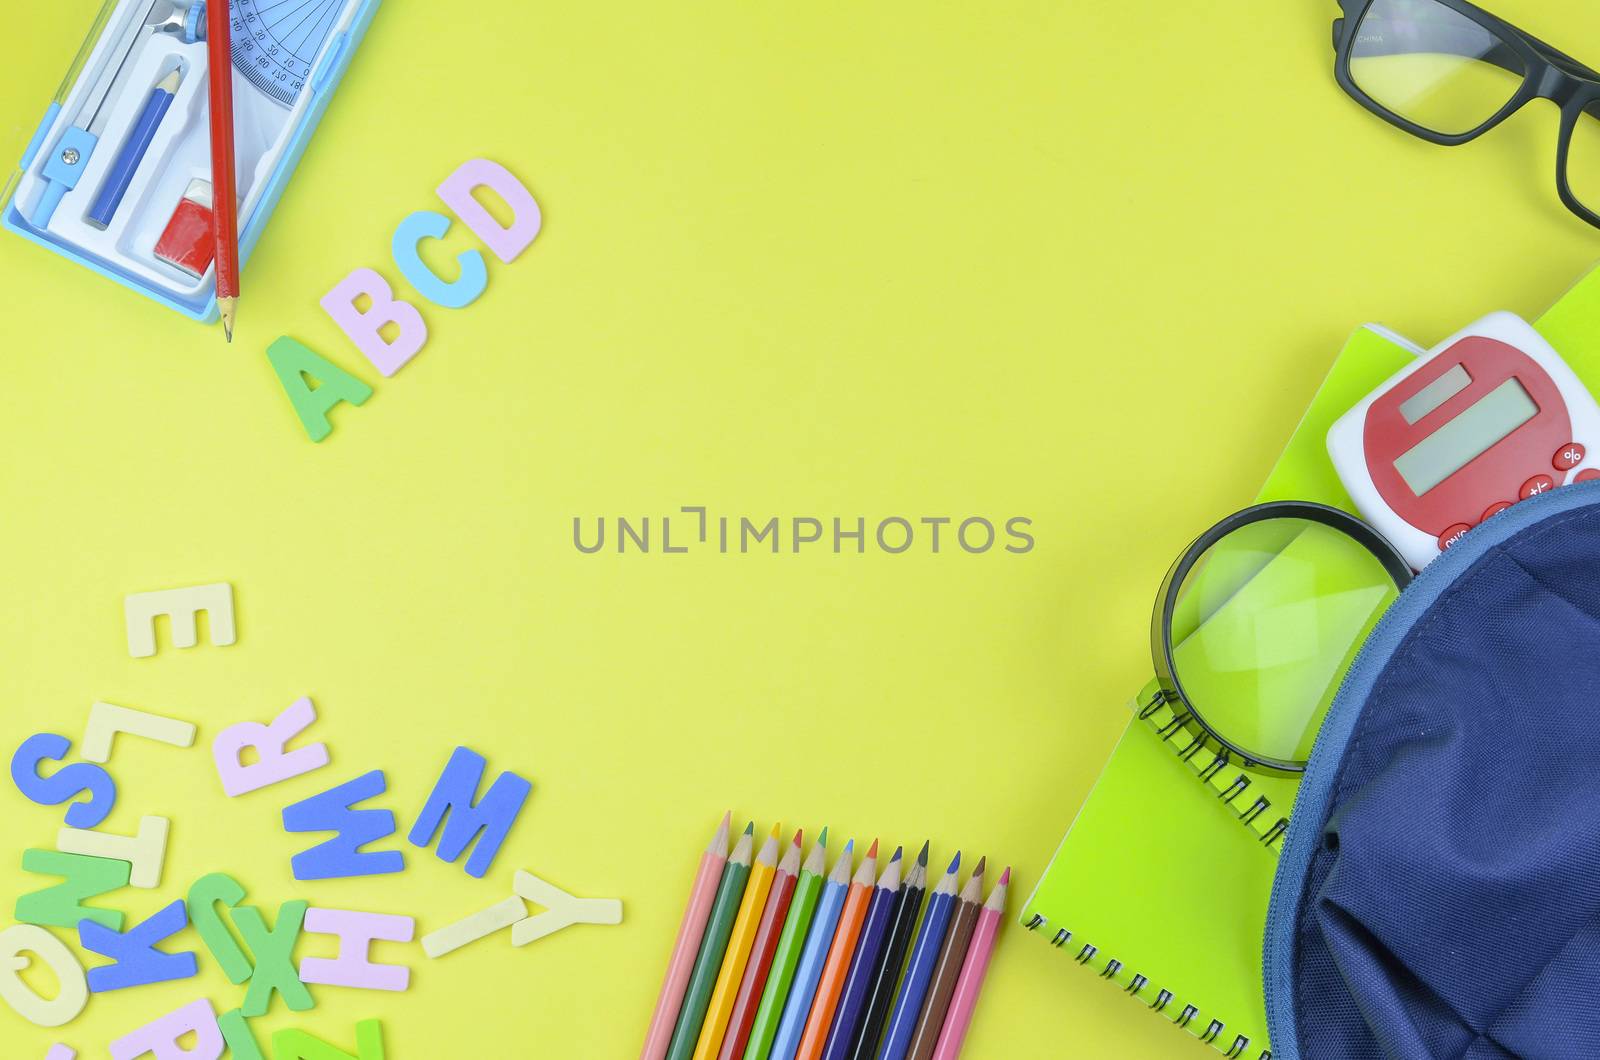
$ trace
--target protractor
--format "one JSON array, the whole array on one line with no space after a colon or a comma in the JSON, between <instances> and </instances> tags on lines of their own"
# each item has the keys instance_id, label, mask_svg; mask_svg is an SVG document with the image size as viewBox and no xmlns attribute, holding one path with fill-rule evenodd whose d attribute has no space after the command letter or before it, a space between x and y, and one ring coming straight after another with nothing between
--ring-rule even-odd
<instances>
[{"instance_id":1,"label":"protractor","mask_svg":"<svg viewBox=\"0 0 1600 1060\"><path fill-rule=\"evenodd\" d=\"M310 76L316 59L338 18L346 0L231 0L232 56L235 66L243 76L259 89L285 106L292 107Z\"/></svg>"}]
</instances>

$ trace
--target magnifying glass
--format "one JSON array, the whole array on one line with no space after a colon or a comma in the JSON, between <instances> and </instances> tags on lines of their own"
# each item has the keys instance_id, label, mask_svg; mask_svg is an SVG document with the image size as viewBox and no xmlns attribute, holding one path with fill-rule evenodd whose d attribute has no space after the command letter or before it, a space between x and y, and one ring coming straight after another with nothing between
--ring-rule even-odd
<instances>
[{"instance_id":1,"label":"magnifying glass","mask_svg":"<svg viewBox=\"0 0 1600 1060\"><path fill-rule=\"evenodd\" d=\"M1170 569L1160 589L1152 620L1152 651L1161 696L1245 765L1289 773L1302 772L1326 712L1351 661L1382 613L1413 576L1409 564L1374 528L1342 510L1310 502L1275 502L1254 506L1228 517L1197 538Z\"/></svg>"}]
</instances>

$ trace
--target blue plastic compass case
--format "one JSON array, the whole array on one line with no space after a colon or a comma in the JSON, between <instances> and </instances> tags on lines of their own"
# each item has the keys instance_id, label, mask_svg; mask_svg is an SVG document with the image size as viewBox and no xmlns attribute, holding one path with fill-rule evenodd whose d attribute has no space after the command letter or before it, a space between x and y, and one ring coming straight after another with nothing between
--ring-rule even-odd
<instances>
[{"instance_id":1,"label":"blue plastic compass case","mask_svg":"<svg viewBox=\"0 0 1600 1060\"><path fill-rule=\"evenodd\" d=\"M4 226L199 321L216 319L215 280L204 230L211 204L205 0L107 0L0 198ZM378 7L380 0L230 0L240 264L247 260Z\"/></svg>"}]
</instances>

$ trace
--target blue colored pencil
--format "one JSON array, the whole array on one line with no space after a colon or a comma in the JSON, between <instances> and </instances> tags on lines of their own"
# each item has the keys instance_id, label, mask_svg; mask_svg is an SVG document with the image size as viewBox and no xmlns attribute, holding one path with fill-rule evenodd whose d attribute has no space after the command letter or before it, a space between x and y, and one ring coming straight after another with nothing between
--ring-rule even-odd
<instances>
[{"instance_id":1,"label":"blue colored pencil","mask_svg":"<svg viewBox=\"0 0 1600 1060\"><path fill-rule=\"evenodd\" d=\"M959 851L930 897L922 926L913 946L912 953L884 1037L884 1044L879 1060L905 1060L956 903L957 884L960 856Z\"/></svg>"},{"instance_id":2,"label":"blue colored pencil","mask_svg":"<svg viewBox=\"0 0 1600 1060\"><path fill-rule=\"evenodd\" d=\"M823 1060L845 1060L854 1042L863 1016L868 993L875 976L901 887L902 849L897 847L888 866L880 877L874 890L823 1053Z\"/></svg>"},{"instance_id":3,"label":"blue colored pencil","mask_svg":"<svg viewBox=\"0 0 1600 1060\"><path fill-rule=\"evenodd\" d=\"M768 1060L793 1060L803 1034L824 964L835 933L849 888L853 861L853 839L846 843L829 876L808 933Z\"/></svg>"}]
</instances>

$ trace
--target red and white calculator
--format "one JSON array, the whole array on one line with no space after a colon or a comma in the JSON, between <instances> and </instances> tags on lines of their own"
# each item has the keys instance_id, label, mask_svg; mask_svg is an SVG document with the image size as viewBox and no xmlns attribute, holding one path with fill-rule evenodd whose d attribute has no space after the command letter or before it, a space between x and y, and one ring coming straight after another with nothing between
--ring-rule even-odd
<instances>
[{"instance_id":1,"label":"red and white calculator","mask_svg":"<svg viewBox=\"0 0 1600 1060\"><path fill-rule=\"evenodd\" d=\"M1600 409L1588 390L1544 338L1514 314L1496 312L1428 351L1342 416L1328 432L1328 450L1339 476L1361 513L1418 571L1482 521L1520 501L1570 482L1600 478L1592 453L1600 454Z\"/></svg>"}]
</instances>

